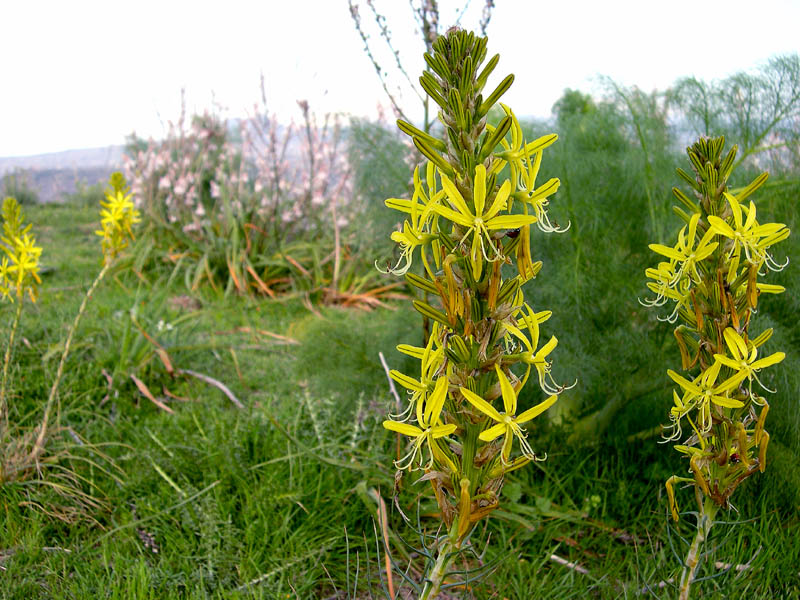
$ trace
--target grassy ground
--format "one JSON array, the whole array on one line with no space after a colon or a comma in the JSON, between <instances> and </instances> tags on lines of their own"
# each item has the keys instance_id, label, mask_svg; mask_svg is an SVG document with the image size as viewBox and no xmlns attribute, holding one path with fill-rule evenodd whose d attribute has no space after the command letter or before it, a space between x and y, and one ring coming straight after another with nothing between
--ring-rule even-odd
<instances>
[{"instance_id":1,"label":"grassy ground","mask_svg":"<svg viewBox=\"0 0 800 600\"><path fill-rule=\"evenodd\" d=\"M420 337L418 318L403 306L371 312L305 308L299 299L271 302L188 293L182 282L144 281L127 272L104 281L80 329L60 396L61 447L70 449L66 463L82 477L81 488L103 502L87 511L36 478L0 486L0 598L380 598L384 558L373 523L379 495L389 506L391 555L413 580L420 577L419 537L400 515L400 508L416 524L415 497L430 490L406 475L396 505L392 505L394 439L379 424L393 404L378 355L382 351L393 368L408 366L393 346ZM668 526L662 481L682 466L676 455L651 438L627 441L626 436L660 420L641 414L648 407L632 399L613 427L591 445L568 443L569 430L552 423L534 431L537 446L548 449L548 461L514 474L503 489L507 501L473 540L480 551L489 539L482 564L499 563L487 582L449 590L453 598L675 598L671 584L691 530L691 516L686 513L678 529ZM714 528L702 574L711 578L695 585L697 598L783 598L800 596L800 549L794 440L775 436L768 473L748 481L736 492L736 509ZM35 426L56 367L66 329L99 263L93 209L51 205L29 209L49 267L38 305L25 307L14 364L12 416L23 430ZM191 376L171 375L140 329L165 348L175 369L189 369L223 382L244 406L241 410L216 387ZM140 394L130 375L138 377L159 398L167 398L171 415ZM423 502L418 525L433 534L432 504ZM680 496L683 510L691 510L688 491ZM12 308L3 305L1 319L10 321Z\"/></svg>"}]
</instances>

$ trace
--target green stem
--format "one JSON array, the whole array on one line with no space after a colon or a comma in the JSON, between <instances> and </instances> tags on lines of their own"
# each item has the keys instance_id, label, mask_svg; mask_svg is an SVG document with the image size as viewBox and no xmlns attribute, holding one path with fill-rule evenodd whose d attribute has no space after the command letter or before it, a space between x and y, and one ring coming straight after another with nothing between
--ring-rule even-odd
<instances>
[{"instance_id":1,"label":"green stem","mask_svg":"<svg viewBox=\"0 0 800 600\"><path fill-rule=\"evenodd\" d=\"M433 600L438 596L441 586L444 581L445 570L449 562L457 548L453 542L449 534L442 542L438 550L438 556L428 578L426 578L425 584L418 600Z\"/></svg>"},{"instance_id":2,"label":"green stem","mask_svg":"<svg viewBox=\"0 0 800 600\"><path fill-rule=\"evenodd\" d=\"M713 520L718 510L717 504L710 497L706 497L700 507L700 513L697 520L697 532L688 552L681 577L680 591L679 600L688 600L691 585L694 580L699 562L700 550L707 538L713 524Z\"/></svg>"},{"instance_id":3,"label":"green stem","mask_svg":"<svg viewBox=\"0 0 800 600\"><path fill-rule=\"evenodd\" d=\"M0 384L0 420L2 420L4 426L3 431L3 436L8 429L8 417L6 401L6 397L8 377L8 371L15 335L21 316L23 304L23 299L20 297L11 330L4 358L2 381Z\"/></svg>"},{"instance_id":4,"label":"green stem","mask_svg":"<svg viewBox=\"0 0 800 600\"><path fill-rule=\"evenodd\" d=\"M73 337L76 331L90 299L98 285L110 268L112 262L106 262L96 278L88 290L82 302L68 334L57 371L49 395L45 409L39 434L34 448L31 457L33 461L37 460L43 449L48 427L49 418L63 372L67 357L69 353Z\"/></svg>"}]
</instances>

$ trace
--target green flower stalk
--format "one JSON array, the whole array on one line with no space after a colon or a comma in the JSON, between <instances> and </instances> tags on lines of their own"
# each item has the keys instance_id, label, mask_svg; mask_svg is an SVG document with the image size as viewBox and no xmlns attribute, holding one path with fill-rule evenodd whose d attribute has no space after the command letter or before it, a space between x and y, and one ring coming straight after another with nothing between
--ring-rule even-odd
<instances>
[{"instance_id":1,"label":"green flower stalk","mask_svg":"<svg viewBox=\"0 0 800 600\"><path fill-rule=\"evenodd\" d=\"M759 276L785 267L789 262L778 263L771 254L771 247L789 236L789 229L782 223L758 223L755 202L744 203L767 179L767 173L762 173L750 185L738 190L729 190L727 182L733 168L737 146L723 156L724 138L701 138L687 150L695 176L678 169L678 175L692 188L693 199L675 187L672 191L683 207L674 210L685 223L674 246L652 244L648 247L666 260L647 270L648 288L657 295L643 303L654 307L674 303L673 311L664 319L670 322L681 321L674 331L686 376L669 369L666 374L679 386L673 393L674 406L670 409L671 431L666 441L679 441L688 424L688 437L674 448L688 459L688 476L672 476L666 483L672 517L677 522L679 515L674 486L686 482L694 487L699 512L696 538L690 547L681 578L680 598L687 598L698 564L700 547L710 531L716 512L729 508L730 496L745 479L766 468L766 451L770 436L763 427L769 406L761 391L770 391L760 378L761 371L784 360L783 351L760 357L760 349L773 333L770 328L753 337L749 330L761 293L783 293L784 287L758 282Z\"/></svg>"},{"instance_id":2,"label":"green flower stalk","mask_svg":"<svg viewBox=\"0 0 800 600\"><path fill-rule=\"evenodd\" d=\"M425 470L424 479L430 482L447 534L438 540L437 554L419 597L434 598L441 589L448 564L465 545L476 525L500 505L499 497L505 474L546 456L535 450L525 429L533 419L553 405L564 388L553 380L549 356L558 343L554 335L540 347L540 325L552 315L549 311L535 311L525 300L520 286L537 275L543 264L532 260L529 231L534 223L544 232L562 231L547 216L548 199L558 190L560 180L553 178L537 188L536 181L544 149L556 141L557 135L547 135L527 143L512 109L500 103L504 116L496 128L486 123L486 115L514 81L511 74L484 98L484 88L500 57L496 55L485 64L487 39L454 28L433 43L433 52L424 56L428 68L419 80L430 98L440 106L441 139L400 120L398 125L427 159L427 165L414 171L412 199L387 199L386 206L408 215L401 229L390 236L400 246L401 258L391 271L406 278L408 283L437 299L438 306L417 300L413 307L434 323L426 347L398 346L399 351L420 360L419 378L393 370L389 375L410 392L408 409L384 422L385 427L411 439L410 451L396 462L398 469ZM534 371L542 399L523 411L518 408L519 393ZM421 257L423 276L410 272L416 253ZM502 272L515 261L516 273Z\"/></svg>"},{"instance_id":3,"label":"green flower stalk","mask_svg":"<svg viewBox=\"0 0 800 600\"><path fill-rule=\"evenodd\" d=\"M105 201L101 201L101 229L96 232L102 239L103 266L87 291L76 315L68 334L57 370L45 407L42 421L31 458L35 462L43 451L46 442L50 418L74 335L78 328L81 319L95 290L113 265L115 260L133 238L133 225L140 221L139 212L134 208L126 181L122 173L116 172L111 175Z\"/></svg>"}]
</instances>

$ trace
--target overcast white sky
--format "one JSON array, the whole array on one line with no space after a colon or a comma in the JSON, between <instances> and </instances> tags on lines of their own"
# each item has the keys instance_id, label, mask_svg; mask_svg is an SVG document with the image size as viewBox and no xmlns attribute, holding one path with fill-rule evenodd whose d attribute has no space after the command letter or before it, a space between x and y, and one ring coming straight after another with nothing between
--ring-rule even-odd
<instances>
[{"instance_id":1,"label":"overcast white sky","mask_svg":"<svg viewBox=\"0 0 800 600\"><path fill-rule=\"evenodd\" d=\"M341 111L358 115L374 115L377 102L387 102L350 18L347 0L176 1L0 0L0 69L3 85L0 94L0 156L14 156L123 143L126 135L135 130L141 136L163 137L166 120L178 118L181 87L186 89L188 109L200 111L215 100L227 109L227 116L243 115L258 98L260 72L265 74L269 107L285 119L298 118L296 99L308 99L316 112ZM592 77L601 74L647 90L664 89L680 76L692 75L710 80L755 67L774 54L800 52L800 0L725 1L683 0L570 1L498 0L489 29L489 52L502 54L494 81L512 71L517 79L505 98L518 115L546 116L566 86L593 91ZM374 0L384 13L405 62L415 80L424 65L408 2L401 0ZM472 0L462 25L475 28L484 0ZM464 3L440 0L445 28ZM366 26L370 21L369 8L360 9ZM414 97L409 94L405 105L415 107Z\"/></svg>"}]
</instances>

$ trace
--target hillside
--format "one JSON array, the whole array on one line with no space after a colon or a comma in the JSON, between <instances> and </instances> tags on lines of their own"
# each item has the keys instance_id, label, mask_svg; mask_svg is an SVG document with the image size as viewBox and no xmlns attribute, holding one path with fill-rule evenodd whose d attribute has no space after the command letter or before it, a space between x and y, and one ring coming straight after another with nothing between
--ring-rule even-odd
<instances>
[{"instance_id":1,"label":"hillside","mask_svg":"<svg viewBox=\"0 0 800 600\"><path fill-rule=\"evenodd\" d=\"M40 201L45 203L61 201L65 195L74 192L79 181L89 185L106 180L113 171L120 168L123 146L119 145L98 148L78 149L30 156L10 157L0 157L0 176L4 177L17 172L38 194Z\"/></svg>"}]
</instances>

